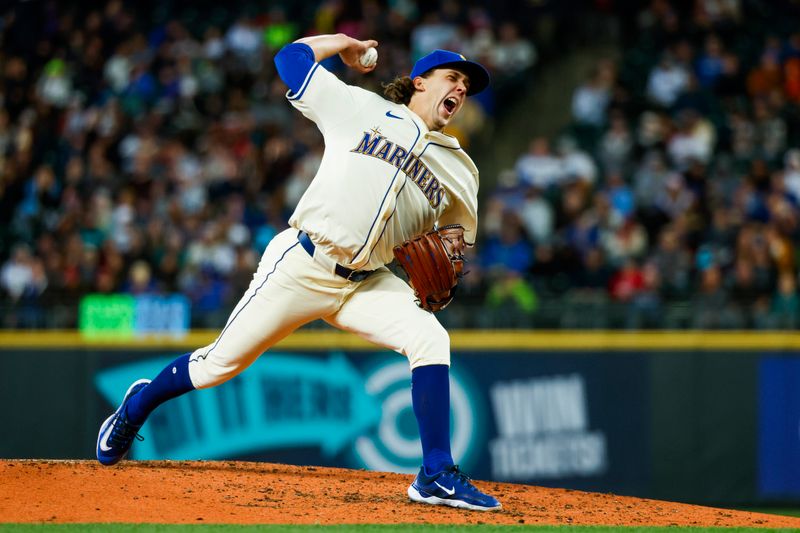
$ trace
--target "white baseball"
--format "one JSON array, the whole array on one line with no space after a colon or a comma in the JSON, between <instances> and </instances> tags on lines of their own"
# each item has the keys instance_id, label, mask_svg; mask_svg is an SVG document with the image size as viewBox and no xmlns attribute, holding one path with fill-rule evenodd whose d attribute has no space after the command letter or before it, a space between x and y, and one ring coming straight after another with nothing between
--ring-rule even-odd
<instances>
[{"instance_id":1,"label":"white baseball","mask_svg":"<svg viewBox=\"0 0 800 533\"><path fill-rule=\"evenodd\" d=\"M369 68L376 64L378 56L378 51L373 47L369 47L360 57L359 61L362 66L366 68Z\"/></svg>"}]
</instances>

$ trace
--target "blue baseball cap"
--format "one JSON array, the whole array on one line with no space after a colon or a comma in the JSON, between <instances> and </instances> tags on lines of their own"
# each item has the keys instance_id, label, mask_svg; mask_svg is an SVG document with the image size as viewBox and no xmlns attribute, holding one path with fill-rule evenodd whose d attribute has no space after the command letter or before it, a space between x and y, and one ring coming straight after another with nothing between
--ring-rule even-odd
<instances>
[{"instance_id":1,"label":"blue baseball cap","mask_svg":"<svg viewBox=\"0 0 800 533\"><path fill-rule=\"evenodd\" d=\"M487 70L483 66L478 63L467 60L463 55L453 52L445 50L437 49L421 58L416 62L410 75L412 80L435 68L450 68L462 72L468 76L470 81L467 93L468 96L479 93L487 87L490 81L490 76Z\"/></svg>"}]
</instances>

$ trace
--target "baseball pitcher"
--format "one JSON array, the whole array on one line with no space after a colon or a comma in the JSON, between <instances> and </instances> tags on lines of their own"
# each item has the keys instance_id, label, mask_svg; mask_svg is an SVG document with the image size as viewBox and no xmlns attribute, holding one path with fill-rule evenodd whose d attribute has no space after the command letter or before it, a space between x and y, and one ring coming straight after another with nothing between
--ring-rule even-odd
<instances>
[{"instance_id":1,"label":"baseball pitcher","mask_svg":"<svg viewBox=\"0 0 800 533\"><path fill-rule=\"evenodd\" d=\"M444 129L461 108L467 97L486 88L490 76L482 66L450 51L436 50L417 61L410 73L385 86L385 97L344 83L319 63L337 53L347 66L365 74L375 68L377 42L337 34L304 38L284 47L275 57L276 70L289 88L287 99L301 113L316 124L324 137L325 149L320 168L289 220L290 228L277 235L266 248L249 287L232 312L224 328L212 343L176 359L151 381L142 379L132 384L118 409L101 424L95 452L100 463L111 466L125 457L147 416L161 403L192 390L215 386L237 375L274 344L304 324L318 318L406 356L410 364L413 408L419 426L424 462L407 493L413 501L479 510L499 510L500 502L477 489L452 460L449 436L449 336L433 314L451 301L462 273L463 249L474 242L477 225L478 170L470 158ZM410 285L385 268L395 257L408 275Z\"/></svg>"}]
</instances>

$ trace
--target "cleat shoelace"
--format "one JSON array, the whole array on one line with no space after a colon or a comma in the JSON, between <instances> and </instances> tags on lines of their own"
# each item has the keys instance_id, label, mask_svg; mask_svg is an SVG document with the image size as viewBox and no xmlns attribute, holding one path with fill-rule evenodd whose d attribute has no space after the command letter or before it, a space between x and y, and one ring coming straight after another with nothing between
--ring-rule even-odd
<instances>
[{"instance_id":1,"label":"cleat shoelace","mask_svg":"<svg viewBox=\"0 0 800 533\"><path fill-rule=\"evenodd\" d=\"M141 441L145 439L142 436L138 434L138 428L128 422L127 419L120 414L114 422L114 428L107 442L113 447L124 446L135 438L136 440Z\"/></svg>"},{"instance_id":2,"label":"cleat shoelace","mask_svg":"<svg viewBox=\"0 0 800 533\"><path fill-rule=\"evenodd\" d=\"M468 489L472 491L477 491L477 489L471 482L471 478L467 474L460 470L459 465L454 465L446 470L452 474Z\"/></svg>"}]
</instances>

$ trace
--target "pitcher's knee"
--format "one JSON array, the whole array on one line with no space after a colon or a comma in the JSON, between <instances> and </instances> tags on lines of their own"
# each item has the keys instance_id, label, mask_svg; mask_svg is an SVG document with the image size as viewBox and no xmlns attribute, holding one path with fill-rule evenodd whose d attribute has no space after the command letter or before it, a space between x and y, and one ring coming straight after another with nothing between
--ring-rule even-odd
<instances>
[{"instance_id":1,"label":"pitcher's knee","mask_svg":"<svg viewBox=\"0 0 800 533\"><path fill-rule=\"evenodd\" d=\"M223 357L217 352L210 350L206 347L195 351L190 357L189 362L189 376L194 387L198 389L207 388L218 385L234 377L247 367L249 363L235 358L229 358Z\"/></svg>"},{"instance_id":2,"label":"pitcher's knee","mask_svg":"<svg viewBox=\"0 0 800 533\"><path fill-rule=\"evenodd\" d=\"M426 328L422 328L410 333L409 339L404 348L403 352L408 357L410 366L412 370L417 367L438 364L450 365L450 337L446 330L437 321L434 325L429 325Z\"/></svg>"}]
</instances>

